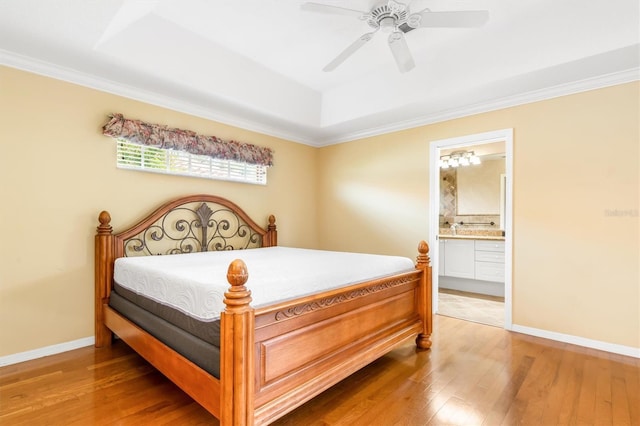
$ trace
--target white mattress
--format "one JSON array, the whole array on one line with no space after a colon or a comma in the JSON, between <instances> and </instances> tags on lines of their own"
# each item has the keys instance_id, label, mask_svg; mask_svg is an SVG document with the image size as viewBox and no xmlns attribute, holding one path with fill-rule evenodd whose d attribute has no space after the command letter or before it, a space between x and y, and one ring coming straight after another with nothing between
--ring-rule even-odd
<instances>
[{"instance_id":1,"label":"white mattress","mask_svg":"<svg viewBox=\"0 0 640 426\"><path fill-rule=\"evenodd\" d=\"M219 314L224 308L224 293L229 287L226 277L229 264L235 259L242 259L247 265L249 276L246 286L251 290L252 306L259 307L285 300L414 269L413 260L403 257L337 252L281 247L272 247L235 251L225 251L185 254L119 258L115 260L114 279L118 284L136 293L173 308L201 321L212 321L219 318Z\"/></svg>"}]
</instances>

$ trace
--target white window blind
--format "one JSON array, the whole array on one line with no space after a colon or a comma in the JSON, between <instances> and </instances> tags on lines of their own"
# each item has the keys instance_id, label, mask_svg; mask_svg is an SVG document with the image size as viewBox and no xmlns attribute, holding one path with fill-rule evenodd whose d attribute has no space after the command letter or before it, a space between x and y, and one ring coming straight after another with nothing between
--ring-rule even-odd
<instances>
[{"instance_id":1,"label":"white window blind","mask_svg":"<svg viewBox=\"0 0 640 426\"><path fill-rule=\"evenodd\" d=\"M267 179L266 166L243 163L231 160L216 159L208 156L191 154L187 152L170 150L134 144L118 138L117 145L117 168L140 170L159 173L198 177L220 180L234 181L266 185Z\"/></svg>"}]
</instances>

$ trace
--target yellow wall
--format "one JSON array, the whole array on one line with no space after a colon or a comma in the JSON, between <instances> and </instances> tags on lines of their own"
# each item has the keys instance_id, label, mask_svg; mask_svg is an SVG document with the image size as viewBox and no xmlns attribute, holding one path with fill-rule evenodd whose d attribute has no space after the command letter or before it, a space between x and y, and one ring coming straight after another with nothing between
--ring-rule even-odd
<instances>
[{"instance_id":1,"label":"yellow wall","mask_svg":"<svg viewBox=\"0 0 640 426\"><path fill-rule=\"evenodd\" d=\"M319 158L319 233L322 248L414 255L417 241L428 238L429 206L429 144L433 141L508 128L514 128L513 293L513 322L518 325L636 348L640 347L639 216L639 84L635 82L534 103L328 147L321 148Z\"/></svg>"},{"instance_id":2,"label":"yellow wall","mask_svg":"<svg viewBox=\"0 0 640 426\"><path fill-rule=\"evenodd\" d=\"M317 246L315 230L316 149L187 115L71 84L5 67L0 69L0 213L0 356L16 353L93 336L93 240L99 211L107 209L111 213L113 226L116 231L132 224L149 212L149 208L179 196L198 193L216 194L230 199L243 208L250 216L266 225L268 214L276 214L280 245L311 247ZM121 170L115 168L115 145L113 140L101 135L101 127L113 111L130 117L273 148L275 152L274 165L268 172L268 186L262 186Z\"/></svg>"},{"instance_id":3,"label":"yellow wall","mask_svg":"<svg viewBox=\"0 0 640 426\"><path fill-rule=\"evenodd\" d=\"M0 67L0 189L0 357L93 336L93 239L99 211L109 209L116 231L134 223L155 204L190 193L210 193L227 197L258 219L273 213L277 216L280 245L415 256L418 241L429 237L429 145L431 141L514 127L514 297L513 318L515 324L633 347L640 348L638 185L639 164L638 83L622 85L317 149L5 67ZM122 112L125 116L274 148L276 165L270 169L267 187L119 170L115 168L114 141L101 135L101 126L110 112Z\"/></svg>"}]
</instances>

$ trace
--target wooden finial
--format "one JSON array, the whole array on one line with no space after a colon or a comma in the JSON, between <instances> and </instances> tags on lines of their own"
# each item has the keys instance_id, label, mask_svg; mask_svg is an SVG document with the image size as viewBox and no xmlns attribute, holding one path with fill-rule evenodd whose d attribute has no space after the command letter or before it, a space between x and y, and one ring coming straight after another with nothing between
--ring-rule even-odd
<instances>
[{"instance_id":1,"label":"wooden finial","mask_svg":"<svg viewBox=\"0 0 640 426\"><path fill-rule=\"evenodd\" d=\"M275 221L276 220L274 215L270 215L268 218L267 233L263 242L263 246L268 247L277 246L277 232L276 228Z\"/></svg>"},{"instance_id":2,"label":"wooden finial","mask_svg":"<svg viewBox=\"0 0 640 426\"><path fill-rule=\"evenodd\" d=\"M430 262L430 258L428 255L429 251L429 247L427 243L423 240L419 242L418 249L419 254L416 259L418 265L426 265L428 266Z\"/></svg>"},{"instance_id":3,"label":"wooden finial","mask_svg":"<svg viewBox=\"0 0 640 426\"><path fill-rule=\"evenodd\" d=\"M232 261L228 268L227 279L231 286L225 294L224 303L227 305L226 312L241 312L249 309L249 305L252 299L250 298L251 293L244 285L248 279L248 272L245 262L237 258L236 260Z\"/></svg>"},{"instance_id":4,"label":"wooden finial","mask_svg":"<svg viewBox=\"0 0 640 426\"><path fill-rule=\"evenodd\" d=\"M240 259L234 259L229 266L227 275L227 279L230 284L234 287L239 286L243 286L248 279L248 271L245 263Z\"/></svg>"},{"instance_id":5,"label":"wooden finial","mask_svg":"<svg viewBox=\"0 0 640 426\"><path fill-rule=\"evenodd\" d=\"M102 211L99 215L98 219L100 223L100 224L97 228L97 233L100 234L111 234L112 230L112 228L110 224L111 218L110 214L106 211Z\"/></svg>"}]
</instances>

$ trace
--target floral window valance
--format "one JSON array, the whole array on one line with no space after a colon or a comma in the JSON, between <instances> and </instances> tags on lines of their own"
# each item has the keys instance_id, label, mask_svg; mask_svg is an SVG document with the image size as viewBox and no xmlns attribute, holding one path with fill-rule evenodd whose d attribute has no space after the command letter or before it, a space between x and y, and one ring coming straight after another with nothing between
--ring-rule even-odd
<instances>
[{"instance_id":1,"label":"floral window valance","mask_svg":"<svg viewBox=\"0 0 640 426\"><path fill-rule=\"evenodd\" d=\"M273 152L270 148L262 147L246 143L242 143L232 140L226 141L214 136L208 136L200 135L192 131L172 128L162 125L148 123L138 120L125 119L122 114L113 114L110 119L103 127L103 134L115 138L121 138L133 143L165 149L184 151L198 155L205 155L215 158L265 166L273 166Z\"/></svg>"}]
</instances>

